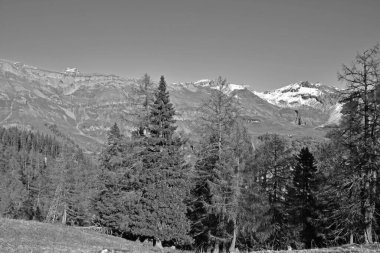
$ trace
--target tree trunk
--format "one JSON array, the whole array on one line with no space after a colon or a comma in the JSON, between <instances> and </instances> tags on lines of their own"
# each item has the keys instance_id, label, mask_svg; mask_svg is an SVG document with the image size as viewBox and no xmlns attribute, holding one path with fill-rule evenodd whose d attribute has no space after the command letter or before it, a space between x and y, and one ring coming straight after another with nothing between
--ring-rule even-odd
<instances>
[{"instance_id":1,"label":"tree trunk","mask_svg":"<svg viewBox=\"0 0 380 253\"><path fill-rule=\"evenodd\" d=\"M223 243L222 248L222 253L227 253L227 247L226 243Z\"/></svg>"},{"instance_id":2,"label":"tree trunk","mask_svg":"<svg viewBox=\"0 0 380 253\"><path fill-rule=\"evenodd\" d=\"M156 239L153 240L154 246L155 246L161 249L163 248L162 243L160 240Z\"/></svg>"},{"instance_id":3,"label":"tree trunk","mask_svg":"<svg viewBox=\"0 0 380 253\"><path fill-rule=\"evenodd\" d=\"M364 215L365 229L364 233L365 243L369 244L373 243L373 239L372 232L373 223L375 208L376 185L377 182L375 181L376 173L372 168L369 172L367 172L365 185L365 189L368 195L365 200L364 205Z\"/></svg>"},{"instance_id":4,"label":"tree trunk","mask_svg":"<svg viewBox=\"0 0 380 253\"><path fill-rule=\"evenodd\" d=\"M235 252L236 242L237 227L235 223L234 225L235 226L234 228L232 241L230 246L229 251L230 253L234 253Z\"/></svg>"},{"instance_id":5,"label":"tree trunk","mask_svg":"<svg viewBox=\"0 0 380 253\"><path fill-rule=\"evenodd\" d=\"M353 234L351 231L350 236L350 244L353 244L354 242L353 238Z\"/></svg>"},{"instance_id":6,"label":"tree trunk","mask_svg":"<svg viewBox=\"0 0 380 253\"><path fill-rule=\"evenodd\" d=\"M236 214L233 218L233 236L229 250L229 252L235 252L236 241L237 231L237 217L236 217L238 212L239 202L240 194L241 194L239 185L240 183L240 161L238 156L236 159L237 171L236 169L235 182L234 188L235 194L235 198L237 198L233 201L236 203L235 209L236 208L235 212Z\"/></svg>"},{"instance_id":7,"label":"tree trunk","mask_svg":"<svg viewBox=\"0 0 380 253\"><path fill-rule=\"evenodd\" d=\"M365 232L365 244L371 244L373 243L372 232L372 221L370 221L367 225L366 223Z\"/></svg>"},{"instance_id":8,"label":"tree trunk","mask_svg":"<svg viewBox=\"0 0 380 253\"><path fill-rule=\"evenodd\" d=\"M65 225L66 225L67 221L67 216L66 205L64 205L64 207L62 219L62 224Z\"/></svg>"},{"instance_id":9,"label":"tree trunk","mask_svg":"<svg viewBox=\"0 0 380 253\"><path fill-rule=\"evenodd\" d=\"M212 253L219 253L219 242L215 242L214 248Z\"/></svg>"}]
</instances>

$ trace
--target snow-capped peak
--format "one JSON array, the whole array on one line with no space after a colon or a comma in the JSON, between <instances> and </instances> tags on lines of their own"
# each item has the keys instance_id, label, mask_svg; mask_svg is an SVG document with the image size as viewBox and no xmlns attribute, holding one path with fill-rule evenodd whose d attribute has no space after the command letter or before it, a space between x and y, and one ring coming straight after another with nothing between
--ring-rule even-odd
<instances>
[{"instance_id":1,"label":"snow-capped peak","mask_svg":"<svg viewBox=\"0 0 380 253\"><path fill-rule=\"evenodd\" d=\"M199 80L193 83L195 85L193 86L209 87L213 89L218 89L220 88L215 81L207 79L201 79L203 80ZM246 87L245 85L241 85L228 83L223 89L222 91L229 94L231 92L235 90L242 90L246 89Z\"/></svg>"},{"instance_id":2,"label":"snow-capped peak","mask_svg":"<svg viewBox=\"0 0 380 253\"><path fill-rule=\"evenodd\" d=\"M334 93L333 88L331 87L325 86L319 83L312 83L305 81L292 84L286 86L272 91L260 92L253 92L258 96L272 104L283 107L298 107L304 105L313 107L317 107L321 106L321 101L319 97L327 93Z\"/></svg>"}]
</instances>

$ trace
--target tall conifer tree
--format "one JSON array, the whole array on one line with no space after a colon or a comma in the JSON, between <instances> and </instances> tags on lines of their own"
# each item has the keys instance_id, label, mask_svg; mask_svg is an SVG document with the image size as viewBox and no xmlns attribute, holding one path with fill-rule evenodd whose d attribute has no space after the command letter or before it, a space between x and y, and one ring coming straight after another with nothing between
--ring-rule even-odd
<instances>
[{"instance_id":1,"label":"tall conifer tree","mask_svg":"<svg viewBox=\"0 0 380 253\"><path fill-rule=\"evenodd\" d=\"M99 184L98 188L98 192L94 199L94 209L97 211L100 224L111 229L117 233L122 231L121 224L123 219L123 215L125 212L122 203L122 195L123 193L120 188L120 171L123 170L122 163L123 158L122 157L123 150L122 145L122 137L118 125L115 123L111 128L108 134L107 147L102 153L100 158L101 170L98 180Z\"/></svg>"},{"instance_id":2,"label":"tall conifer tree","mask_svg":"<svg viewBox=\"0 0 380 253\"><path fill-rule=\"evenodd\" d=\"M265 215L269 222L267 226L265 239L267 246L268 244L272 248L278 249L285 248L291 244L294 240L294 231L290 228L285 208L286 202L286 188L288 185L291 178L290 171L292 160L290 145L286 139L276 134L266 134L258 138L261 142L255 152L255 165L258 169L259 180L267 196L269 207Z\"/></svg>"},{"instance_id":3,"label":"tall conifer tree","mask_svg":"<svg viewBox=\"0 0 380 253\"><path fill-rule=\"evenodd\" d=\"M304 243L304 247L310 248L319 244L318 232L314 222L317 217L317 203L316 194L318 189L317 170L314 157L307 147L301 149L300 153L295 158L296 162L293 172L293 184L289 187L287 203L289 207L290 221L295 227L299 227L300 231L299 237L300 241Z\"/></svg>"},{"instance_id":4,"label":"tall conifer tree","mask_svg":"<svg viewBox=\"0 0 380 253\"><path fill-rule=\"evenodd\" d=\"M380 52L379 45L376 46L357 55L351 66L343 65L342 73L338 74L339 79L347 82L347 88L344 92L343 97L342 121L339 130L335 133L346 148L346 161L347 165L346 170L347 176L350 180L350 188L358 187L356 191L360 192L360 197L354 201L359 202L362 214L363 234L365 243L373 243L373 231L376 224L375 217L376 199L379 191L377 187L378 181L378 175L380 166L379 155L380 147L379 143L380 135ZM357 184L359 178L360 184Z\"/></svg>"},{"instance_id":5,"label":"tall conifer tree","mask_svg":"<svg viewBox=\"0 0 380 253\"><path fill-rule=\"evenodd\" d=\"M227 80L220 77L215 82L216 89L213 89L209 100L202 105L201 111L203 115L201 119L202 123L203 141L195 167L195 183L192 193L191 210L188 215L192 221L192 235L194 236L196 247L202 250L213 248L213 252L219 252L220 247L225 249L229 247L231 252L235 251L236 240L239 228L239 212L241 195L242 173L248 156L250 143L246 130L238 119L239 118L237 102L233 95L227 93L228 87Z\"/></svg>"},{"instance_id":6,"label":"tall conifer tree","mask_svg":"<svg viewBox=\"0 0 380 253\"><path fill-rule=\"evenodd\" d=\"M155 100L151 108L147 129L147 135L143 142L144 148L141 153L142 165L142 169L140 177L141 197L139 202L137 211L140 214L134 217L132 230L133 234L151 238L160 246L163 240L178 245L190 242L190 238L188 235L189 227L189 223L186 216L186 207L184 200L188 193L186 167L181 150L182 142L180 138L174 136L174 132L176 128L174 119L175 111L173 105L170 103L169 94L166 89L166 83L162 75L158 89L155 95Z\"/></svg>"}]
</instances>

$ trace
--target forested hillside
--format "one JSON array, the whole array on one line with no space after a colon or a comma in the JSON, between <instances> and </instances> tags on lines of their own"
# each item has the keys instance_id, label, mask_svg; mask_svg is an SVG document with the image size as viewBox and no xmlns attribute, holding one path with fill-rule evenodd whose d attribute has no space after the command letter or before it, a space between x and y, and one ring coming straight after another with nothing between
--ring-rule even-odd
<instances>
[{"instance_id":1,"label":"forested hillside","mask_svg":"<svg viewBox=\"0 0 380 253\"><path fill-rule=\"evenodd\" d=\"M56 221L58 212L60 217L64 213L63 223L83 224L89 220L88 200L94 187L97 170L97 166L88 158L84 156L82 150L75 146L60 142L53 137L36 132L21 130L14 128L0 128L0 213L2 217L25 219Z\"/></svg>"},{"instance_id":2,"label":"forested hillside","mask_svg":"<svg viewBox=\"0 0 380 253\"><path fill-rule=\"evenodd\" d=\"M153 86L149 76L145 75L141 82L139 95L134 101L136 110L133 116L126 115L129 124L134 124L130 134L125 134L117 123L113 123L107 135L105 146L96 161L92 161L71 140L59 135L55 126L49 127L58 138L36 132L20 130L16 128L0 128L0 216L8 218L32 220L76 226L94 226L113 235L132 240L149 241L158 247L169 246L201 252L234 252L240 250L324 248L352 243L371 244L377 241L380 234L379 220L380 204L379 179L380 89L380 52L377 46L360 53L349 66L344 65L339 77L348 86L340 95L342 118L339 125L331 130L325 139L295 138L272 132L260 135L255 142L247 126L246 115L242 113L239 97L229 91L228 81L221 77L216 79L207 99L197 110L197 139L177 129L176 112L164 76L160 79L158 87Z\"/></svg>"}]
</instances>

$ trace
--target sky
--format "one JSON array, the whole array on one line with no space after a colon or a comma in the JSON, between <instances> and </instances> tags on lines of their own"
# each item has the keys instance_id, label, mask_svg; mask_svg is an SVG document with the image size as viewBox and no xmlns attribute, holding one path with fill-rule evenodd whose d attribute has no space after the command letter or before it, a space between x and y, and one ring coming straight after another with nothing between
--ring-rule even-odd
<instances>
[{"instance_id":1,"label":"sky","mask_svg":"<svg viewBox=\"0 0 380 253\"><path fill-rule=\"evenodd\" d=\"M0 58L16 61L50 70L63 71L68 67L77 67L81 72L114 74L129 78L138 78L147 72L156 82L162 74L168 82L188 82L203 79L214 79L220 75L226 78L231 83L248 85L258 91L271 90L299 81L319 82L340 87L345 85L337 81L337 73L343 64L350 64L357 53L373 46L380 41L380 0L179 0L0 0Z\"/></svg>"}]
</instances>

